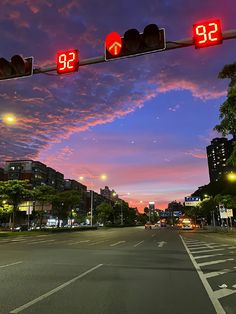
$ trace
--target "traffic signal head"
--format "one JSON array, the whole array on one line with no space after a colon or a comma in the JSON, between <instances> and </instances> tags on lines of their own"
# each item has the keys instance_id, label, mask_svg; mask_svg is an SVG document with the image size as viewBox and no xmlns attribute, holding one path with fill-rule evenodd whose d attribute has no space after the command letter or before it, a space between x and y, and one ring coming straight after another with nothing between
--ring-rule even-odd
<instances>
[{"instance_id":1,"label":"traffic signal head","mask_svg":"<svg viewBox=\"0 0 236 314\"><path fill-rule=\"evenodd\" d=\"M11 58L11 62L3 58L0 58L0 80L4 80L13 79L15 78L29 76L33 74L33 57L25 58L19 55L15 55Z\"/></svg>"},{"instance_id":2,"label":"traffic signal head","mask_svg":"<svg viewBox=\"0 0 236 314\"><path fill-rule=\"evenodd\" d=\"M160 51L166 49L165 33L165 29L161 29L155 24L148 24L144 29L143 33L141 33L135 29L130 29L126 31L123 37L120 37L118 33L111 33L107 35L105 43L105 61L109 60L135 56L138 55Z\"/></svg>"}]
</instances>

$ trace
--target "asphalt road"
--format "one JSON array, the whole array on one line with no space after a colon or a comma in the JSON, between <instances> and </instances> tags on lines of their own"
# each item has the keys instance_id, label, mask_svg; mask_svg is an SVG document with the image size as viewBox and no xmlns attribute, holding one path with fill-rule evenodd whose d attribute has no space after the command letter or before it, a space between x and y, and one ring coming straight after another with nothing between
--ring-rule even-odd
<instances>
[{"instance_id":1,"label":"asphalt road","mask_svg":"<svg viewBox=\"0 0 236 314\"><path fill-rule=\"evenodd\" d=\"M207 233L181 232L165 228L145 231L143 227L132 228L114 229L79 232L68 234L58 234L0 239L0 313L65 314L75 313L88 314L144 314L148 313L175 314L187 314L236 313L236 270L235 266L236 250L236 239Z\"/></svg>"}]
</instances>

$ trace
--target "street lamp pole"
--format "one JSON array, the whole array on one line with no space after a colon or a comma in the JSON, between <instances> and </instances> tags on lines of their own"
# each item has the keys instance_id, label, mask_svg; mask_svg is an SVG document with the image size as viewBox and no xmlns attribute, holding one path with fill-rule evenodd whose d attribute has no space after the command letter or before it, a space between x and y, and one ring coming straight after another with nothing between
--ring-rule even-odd
<instances>
[{"instance_id":1,"label":"street lamp pole","mask_svg":"<svg viewBox=\"0 0 236 314\"><path fill-rule=\"evenodd\" d=\"M91 205L90 210L91 214L91 218L90 223L92 227L93 225L93 192L94 191L90 190L91 198Z\"/></svg>"}]
</instances>

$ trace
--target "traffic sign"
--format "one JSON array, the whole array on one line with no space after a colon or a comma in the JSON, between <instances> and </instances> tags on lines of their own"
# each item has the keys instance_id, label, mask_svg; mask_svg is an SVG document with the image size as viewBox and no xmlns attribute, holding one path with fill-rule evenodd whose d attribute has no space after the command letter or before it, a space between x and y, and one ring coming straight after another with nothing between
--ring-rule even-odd
<instances>
[{"instance_id":1,"label":"traffic sign","mask_svg":"<svg viewBox=\"0 0 236 314\"><path fill-rule=\"evenodd\" d=\"M233 209L227 209L227 216L230 217L228 218L233 217Z\"/></svg>"},{"instance_id":2,"label":"traffic sign","mask_svg":"<svg viewBox=\"0 0 236 314\"><path fill-rule=\"evenodd\" d=\"M198 196L187 196L189 197L185 197L185 200L184 205L187 206L194 206L194 207L199 205L201 202L201 198Z\"/></svg>"},{"instance_id":3,"label":"traffic sign","mask_svg":"<svg viewBox=\"0 0 236 314\"><path fill-rule=\"evenodd\" d=\"M219 208L220 216L221 219L226 219L227 217L228 219L227 210L223 204L219 204Z\"/></svg>"}]
</instances>

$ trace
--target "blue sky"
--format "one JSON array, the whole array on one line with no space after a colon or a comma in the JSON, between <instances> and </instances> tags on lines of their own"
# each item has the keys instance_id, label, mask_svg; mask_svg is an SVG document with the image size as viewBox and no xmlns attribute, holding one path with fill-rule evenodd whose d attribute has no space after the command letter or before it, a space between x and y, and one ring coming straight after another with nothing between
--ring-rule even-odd
<instances>
[{"instance_id":1,"label":"blue sky","mask_svg":"<svg viewBox=\"0 0 236 314\"><path fill-rule=\"evenodd\" d=\"M221 45L197 50L191 47L94 65L81 67L77 73L63 76L39 74L29 78L0 82L0 115L11 112L17 116L17 124L10 126L0 123L0 161L11 159L30 158L39 160L65 174L65 177L79 180L80 175L85 177L85 183L97 190L105 184L114 189L133 205L137 205L140 209L150 201L155 200L157 207L165 208L167 203L175 199L181 201L200 186L209 182L205 148L217 134L212 129L218 122L219 105L225 100L228 82L217 78L218 73L226 63L235 62L236 40L227 40ZM185 0L167 1L101 1L3 0L0 5L0 30L1 42L0 55L9 60L13 54L34 55L35 65L41 67L55 64L55 57L58 50L79 49L81 59L104 55L104 39L109 32L116 31L122 35L128 28L137 28L140 32L148 23L155 23L161 27L165 27L167 40L177 40L192 36L192 24L212 18L220 18L223 31L235 28L235 2L231 0L223 2L210 0L194 2ZM108 174L106 183L100 182L99 177L103 173Z\"/></svg>"}]
</instances>

